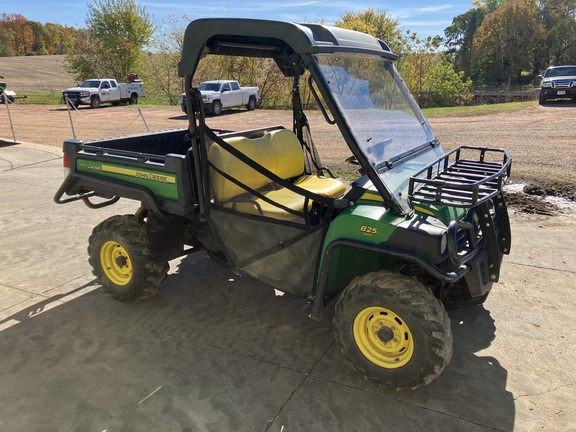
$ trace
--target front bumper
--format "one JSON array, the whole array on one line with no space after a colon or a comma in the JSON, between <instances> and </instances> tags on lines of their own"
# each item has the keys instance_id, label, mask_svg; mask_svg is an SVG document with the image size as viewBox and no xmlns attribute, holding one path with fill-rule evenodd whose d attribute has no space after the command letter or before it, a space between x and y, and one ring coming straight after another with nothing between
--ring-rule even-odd
<instances>
[{"instance_id":1,"label":"front bumper","mask_svg":"<svg viewBox=\"0 0 576 432\"><path fill-rule=\"evenodd\" d=\"M576 87L569 87L567 88L541 88L541 98L551 99L558 98L576 98Z\"/></svg>"},{"instance_id":2,"label":"front bumper","mask_svg":"<svg viewBox=\"0 0 576 432\"><path fill-rule=\"evenodd\" d=\"M78 93L63 93L62 98L62 99L65 104L67 98L71 103L76 105L84 103L85 104L90 104L90 95L83 97Z\"/></svg>"}]
</instances>

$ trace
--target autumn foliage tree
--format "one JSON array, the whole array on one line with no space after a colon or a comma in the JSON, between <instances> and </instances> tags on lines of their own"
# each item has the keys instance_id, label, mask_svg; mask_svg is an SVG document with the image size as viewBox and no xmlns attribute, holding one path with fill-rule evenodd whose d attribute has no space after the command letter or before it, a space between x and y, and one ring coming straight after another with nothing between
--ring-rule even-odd
<instances>
[{"instance_id":1,"label":"autumn foliage tree","mask_svg":"<svg viewBox=\"0 0 576 432\"><path fill-rule=\"evenodd\" d=\"M8 53L4 55L21 55L31 50L34 40L34 34L29 22L25 17L19 14L7 14L3 13L0 23L0 30L3 34L2 38L8 45L4 48Z\"/></svg>"},{"instance_id":2,"label":"autumn foliage tree","mask_svg":"<svg viewBox=\"0 0 576 432\"><path fill-rule=\"evenodd\" d=\"M538 64L543 48L545 37L545 30L539 19L539 11L533 0L510 0L503 6L488 16L477 31L474 38L474 56L472 64L472 77L477 80L481 79L502 84L507 84L518 81L523 71L533 71Z\"/></svg>"},{"instance_id":3,"label":"autumn foliage tree","mask_svg":"<svg viewBox=\"0 0 576 432\"><path fill-rule=\"evenodd\" d=\"M64 54L73 44L74 39L77 32L75 28L50 23L44 24L37 22L27 20L24 16L17 14L4 14L0 15L0 57L35 54L48 55Z\"/></svg>"}]
</instances>

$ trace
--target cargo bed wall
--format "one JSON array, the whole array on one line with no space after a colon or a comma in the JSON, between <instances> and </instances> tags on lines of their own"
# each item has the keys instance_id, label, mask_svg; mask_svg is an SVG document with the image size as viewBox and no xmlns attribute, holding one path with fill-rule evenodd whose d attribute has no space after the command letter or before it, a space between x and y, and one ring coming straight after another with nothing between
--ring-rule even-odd
<instances>
[{"instance_id":1,"label":"cargo bed wall","mask_svg":"<svg viewBox=\"0 0 576 432\"><path fill-rule=\"evenodd\" d=\"M197 201L191 178L192 168L190 161L192 153L185 138L188 129L153 133L85 142L74 140L64 142L64 153L69 154L71 171L64 183L61 191L70 196L89 193L98 197L122 197L140 201L149 209L159 214L164 213L181 216L187 216L193 212ZM58 196L56 201L62 203Z\"/></svg>"},{"instance_id":2,"label":"cargo bed wall","mask_svg":"<svg viewBox=\"0 0 576 432\"><path fill-rule=\"evenodd\" d=\"M83 147L88 148L98 148L148 154L159 155L163 156L170 153L184 155L190 146L190 142L185 139L189 129L179 129L176 130L157 132L114 138L110 138L92 141L87 141L83 142Z\"/></svg>"}]
</instances>

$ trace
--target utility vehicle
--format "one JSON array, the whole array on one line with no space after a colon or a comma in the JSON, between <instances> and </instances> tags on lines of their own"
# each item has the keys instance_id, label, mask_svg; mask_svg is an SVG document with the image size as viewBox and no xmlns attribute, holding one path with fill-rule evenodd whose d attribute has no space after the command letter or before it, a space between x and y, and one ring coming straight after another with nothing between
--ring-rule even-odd
<instances>
[{"instance_id":1,"label":"utility vehicle","mask_svg":"<svg viewBox=\"0 0 576 432\"><path fill-rule=\"evenodd\" d=\"M107 103L118 104L122 102L127 102L132 105L138 103L138 97L144 97L142 81L134 74L130 74L128 78L128 83L121 83L109 78L101 79L89 79L83 82L76 87L66 89L62 91L63 102L67 103L67 99L76 108L82 104L90 105L91 108L99 108L102 103Z\"/></svg>"},{"instance_id":2,"label":"utility vehicle","mask_svg":"<svg viewBox=\"0 0 576 432\"><path fill-rule=\"evenodd\" d=\"M4 82L0 81L0 104L7 103L13 103L16 96L16 94L14 91L6 90L7 84Z\"/></svg>"},{"instance_id":3,"label":"utility vehicle","mask_svg":"<svg viewBox=\"0 0 576 432\"><path fill-rule=\"evenodd\" d=\"M384 42L363 33L320 25L244 19L199 19L188 24L178 73L184 77L189 123L187 129L89 142L71 140L64 143L64 166L70 171L54 198L59 204L79 200L94 208L114 204L121 197L141 202L134 215L113 216L95 227L88 243L89 260L103 289L120 302L134 302L151 296L164 283L171 258L202 250L238 274L249 275L274 288L302 298L312 319L321 319L323 307L333 307L336 339L355 369L393 389L411 389L429 383L442 372L452 356L451 326L445 307L481 304L499 278L502 257L510 251L511 232L502 186L510 174L511 158L505 150L462 146L446 154L394 66L395 56ZM214 130L207 125L201 93L193 87L193 76L202 57L211 55L271 58L292 86L293 123L246 130L240 124L236 131ZM329 168L321 164L299 94L302 83L309 87L326 121L341 135L351 154L348 160L359 172L358 178L350 184L333 177Z\"/></svg>"}]
</instances>

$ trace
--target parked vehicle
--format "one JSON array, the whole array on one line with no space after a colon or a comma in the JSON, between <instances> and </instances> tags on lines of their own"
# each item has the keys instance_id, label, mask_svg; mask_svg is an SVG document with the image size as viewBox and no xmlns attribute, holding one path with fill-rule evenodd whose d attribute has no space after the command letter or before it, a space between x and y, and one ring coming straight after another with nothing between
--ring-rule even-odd
<instances>
[{"instance_id":1,"label":"parked vehicle","mask_svg":"<svg viewBox=\"0 0 576 432\"><path fill-rule=\"evenodd\" d=\"M82 104L90 105L91 108L99 108L102 103L107 103L118 104L121 102L127 102L131 104L137 104L140 97L144 97L143 86L142 81L138 79L136 75L130 75L128 83L119 83L114 79L107 78L105 79L90 79L83 82L77 87L67 89L62 92L64 103L68 99L76 108Z\"/></svg>"},{"instance_id":2,"label":"parked vehicle","mask_svg":"<svg viewBox=\"0 0 576 432\"><path fill-rule=\"evenodd\" d=\"M218 81L207 81L200 84L197 88L201 93L205 111L216 116L220 115L223 110L245 106L249 110L254 110L260 103L259 87L241 87L237 81L227 80L220 80ZM181 93L179 97L179 101L183 112L187 113L186 97L186 93Z\"/></svg>"},{"instance_id":3,"label":"parked vehicle","mask_svg":"<svg viewBox=\"0 0 576 432\"><path fill-rule=\"evenodd\" d=\"M384 42L359 32L320 25L244 19L202 19L191 22L185 33L179 74L184 77L189 120L187 129L86 142L74 140L64 142L64 166L69 172L54 198L58 204L81 200L91 208L105 207L125 197L140 203L135 214L112 216L95 227L89 240L88 252L93 271L104 290L120 302L135 302L152 296L167 278L170 259L201 250L238 274L251 276L266 286L301 297L312 319L320 320L323 307L333 307L336 339L356 370L392 389L409 389L428 384L444 370L452 355L452 333L445 307L460 307L483 303L499 278L503 255L510 252L511 232L502 186L510 174L511 158L504 149L462 146L446 154L393 64L396 57ZM214 130L206 123L203 94L191 85L201 56L212 54L272 58L292 85L293 119L288 125L267 125L247 131L240 123L235 131ZM336 126L352 155L347 161L359 168L359 177L350 184L334 177L318 156L300 97L301 76L308 76L307 83L327 122Z\"/></svg>"},{"instance_id":4,"label":"parked vehicle","mask_svg":"<svg viewBox=\"0 0 576 432\"><path fill-rule=\"evenodd\" d=\"M7 84L4 82L0 81L0 104L2 104L6 102L7 101L13 103L16 96L15 92L10 90L6 90Z\"/></svg>"},{"instance_id":5,"label":"parked vehicle","mask_svg":"<svg viewBox=\"0 0 576 432\"><path fill-rule=\"evenodd\" d=\"M546 69L545 73L539 77L542 78L539 98L539 102L542 106L547 103L548 99L554 99L571 98L572 100L576 100L576 65L567 65L563 66L552 66Z\"/></svg>"}]
</instances>

